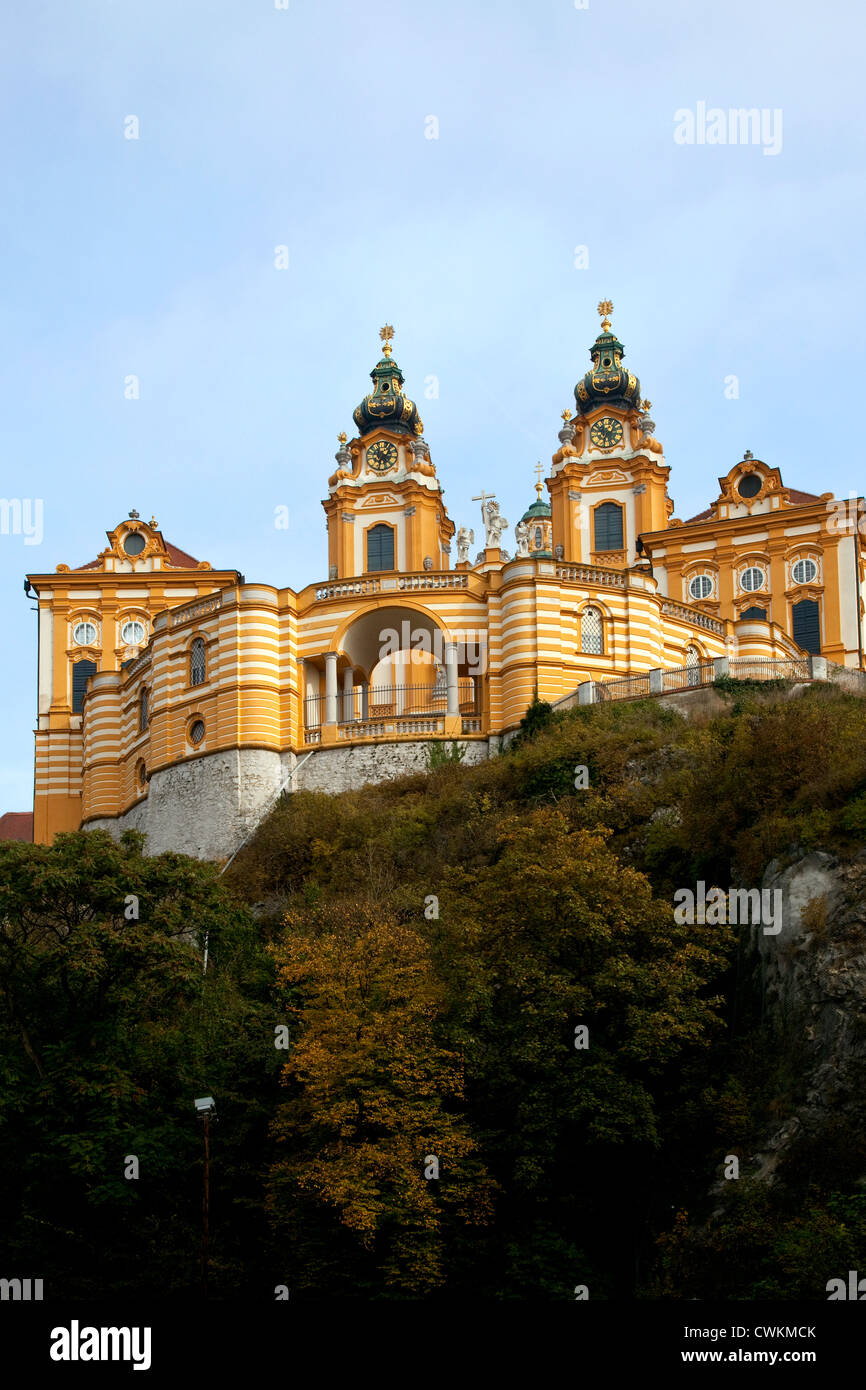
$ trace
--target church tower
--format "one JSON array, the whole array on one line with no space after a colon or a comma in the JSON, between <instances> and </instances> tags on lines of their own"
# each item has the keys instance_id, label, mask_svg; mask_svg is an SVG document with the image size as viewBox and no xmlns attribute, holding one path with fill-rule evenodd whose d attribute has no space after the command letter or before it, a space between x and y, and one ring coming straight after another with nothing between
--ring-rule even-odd
<instances>
[{"instance_id":1,"label":"church tower","mask_svg":"<svg viewBox=\"0 0 866 1390\"><path fill-rule=\"evenodd\" d=\"M403 392L404 376L392 356L393 327L387 325L380 330L384 353L370 374L374 388L353 412L359 436L348 443L345 433L340 435L336 471L329 479L329 497L322 503L327 517L330 579L344 580L373 574L450 570L450 542L456 528L447 515L442 488L438 480L415 403Z\"/></svg>"},{"instance_id":2,"label":"church tower","mask_svg":"<svg viewBox=\"0 0 866 1390\"><path fill-rule=\"evenodd\" d=\"M664 462L661 444L651 436L655 425L649 414L650 402L640 400L640 380L623 365L624 346L610 329L611 301L601 301L602 330L590 350L592 365L575 387L576 413L563 412L564 425L559 434L561 447L553 457L553 469L548 484L557 557L564 561L623 569L638 562L637 543L642 532L664 529L674 506L667 493L668 466Z\"/></svg>"}]
</instances>

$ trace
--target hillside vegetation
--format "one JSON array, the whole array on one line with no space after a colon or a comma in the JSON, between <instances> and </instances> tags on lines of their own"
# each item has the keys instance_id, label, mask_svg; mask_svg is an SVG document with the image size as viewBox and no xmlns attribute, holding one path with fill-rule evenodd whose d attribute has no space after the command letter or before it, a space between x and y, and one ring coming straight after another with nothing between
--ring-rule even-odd
<instances>
[{"instance_id":1,"label":"hillside vegetation","mask_svg":"<svg viewBox=\"0 0 866 1390\"><path fill-rule=\"evenodd\" d=\"M758 692L730 684L726 714L690 723L666 703L647 701L554 713L535 703L509 751L474 768L445 759L430 773L333 796L301 792L283 799L226 875L175 855L146 859L135 835L116 846L102 833L62 836L54 847L0 846L3 1073L0 1089L0 1167L13 1186L1 1229L5 1247L84 1295L94 1288L105 1242L111 1243L111 1286L182 1294L195 1289L200 1143L191 1096L213 1092L221 1115L213 1136L212 1293L267 1298L282 1283L297 1297L571 1299L582 1284L592 1297L822 1298L827 1277L866 1265L866 1143L849 1114L791 1149L770 1185L747 1175L746 1158L800 1101L800 1034L770 1012L746 927L674 923L673 891L697 884L759 887L766 867L820 848L847 862L863 857L866 831L866 705L830 687ZM721 1198L710 1193L727 1154L742 1155L744 1176ZM123 1179L123 1156L142 1154L140 1181ZM124 920L126 894L140 895L140 922ZM209 970L202 975L203 931L209 930Z\"/></svg>"}]
</instances>

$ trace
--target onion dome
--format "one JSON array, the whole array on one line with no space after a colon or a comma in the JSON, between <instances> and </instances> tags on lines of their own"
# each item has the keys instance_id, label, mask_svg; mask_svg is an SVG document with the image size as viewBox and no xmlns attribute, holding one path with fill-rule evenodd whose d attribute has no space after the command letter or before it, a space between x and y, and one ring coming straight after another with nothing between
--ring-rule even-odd
<instances>
[{"instance_id":1,"label":"onion dome","mask_svg":"<svg viewBox=\"0 0 866 1390\"><path fill-rule=\"evenodd\" d=\"M603 315L600 334L589 350L593 366L576 385L574 392L578 415L586 415L600 406L615 406L624 409L638 408L640 397L640 380L621 365L625 352L624 346L610 330L609 314L614 307L608 299L598 305L598 312Z\"/></svg>"},{"instance_id":2,"label":"onion dome","mask_svg":"<svg viewBox=\"0 0 866 1390\"><path fill-rule=\"evenodd\" d=\"M384 344L383 355L370 374L374 387L352 414L361 437L382 426L399 434L419 435L423 434L423 424L419 417L417 407L402 391L404 379L399 367L391 358L391 339L394 333L393 327L387 325L379 331Z\"/></svg>"},{"instance_id":3,"label":"onion dome","mask_svg":"<svg viewBox=\"0 0 866 1390\"><path fill-rule=\"evenodd\" d=\"M525 535L529 554L534 557L553 559L552 548L552 530L551 505L542 499L543 487L540 476L543 471L539 463L537 469L539 477L535 487L537 495L536 499L527 509L518 524L521 530L514 529L519 542L523 526L527 528Z\"/></svg>"}]
</instances>

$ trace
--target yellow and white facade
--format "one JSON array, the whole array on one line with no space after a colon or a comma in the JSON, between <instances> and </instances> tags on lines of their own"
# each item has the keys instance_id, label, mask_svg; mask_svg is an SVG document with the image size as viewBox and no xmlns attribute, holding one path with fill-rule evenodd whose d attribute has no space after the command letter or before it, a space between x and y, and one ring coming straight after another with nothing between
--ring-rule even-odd
<instances>
[{"instance_id":1,"label":"yellow and white facade","mask_svg":"<svg viewBox=\"0 0 866 1390\"><path fill-rule=\"evenodd\" d=\"M720 482L720 495L706 512L684 523L672 515L667 466L637 380L621 363L625 352L606 319L591 352L592 365L575 389L575 413L566 411L545 485L550 502L535 501L515 528L517 554L503 550L496 504L484 498L486 542L472 558L468 528L456 532L418 414L391 353L389 328L370 392L354 413L357 436L341 438L327 492L328 577L297 591L247 583L237 571L216 570L167 544L158 528L133 514L108 534L108 545L90 566L29 577L39 603L39 721L36 733L35 840L77 827L144 828L151 847L224 858L284 786L337 790L424 766L430 739L458 739L469 761L487 757L520 721L534 693L553 702L583 684L729 656L783 658L816 651L842 666L862 667L862 618L866 593L859 506L786 488L779 472L747 454Z\"/></svg>"}]
</instances>

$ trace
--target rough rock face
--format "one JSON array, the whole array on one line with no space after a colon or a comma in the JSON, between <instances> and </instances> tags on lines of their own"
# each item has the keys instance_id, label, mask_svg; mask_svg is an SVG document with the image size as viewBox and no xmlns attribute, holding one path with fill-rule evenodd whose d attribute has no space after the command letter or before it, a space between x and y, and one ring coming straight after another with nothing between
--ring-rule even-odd
<instances>
[{"instance_id":1,"label":"rough rock face","mask_svg":"<svg viewBox=\"0 0 866 1390\"><path fill-rule=\"evenodd\" d=\"M782 931L776 936L765 934L760 926L752 927L752 942L761 965L767 1019L782 1032L802 1042L807 1069L805 1098L752 1158L748 1171L770 1182L777 1165L800 1134L819 1135L829 1119L843 1112L860 1123L866 1122L866 848L855 858L843 862L824 852L804 853L784 868L775 860L766 869L762 887L782 892Z\"/></svg>"}]
</instances>

